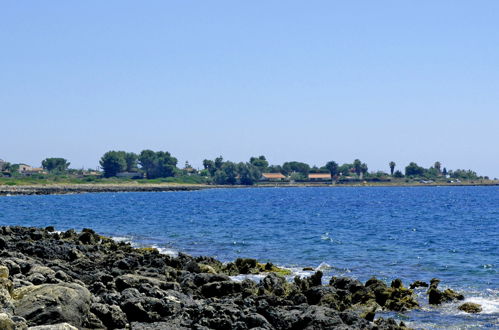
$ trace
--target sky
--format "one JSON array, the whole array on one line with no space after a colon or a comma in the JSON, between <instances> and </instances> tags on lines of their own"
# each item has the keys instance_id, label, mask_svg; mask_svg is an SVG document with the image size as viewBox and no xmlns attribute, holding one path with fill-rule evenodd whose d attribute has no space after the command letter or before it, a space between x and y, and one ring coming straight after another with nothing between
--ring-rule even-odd
<instances>
[{"instance_id":1,"label":"sky","mask_svg":"<svg viewBox=\"0 0 499 330\"><path fill-rule=\"evenodd\" d=\"M101 156L108 150L140 151L146 149L169 151L182 165L187 160L196 167L201 167L202 161L222 155L227 161L248 161L251 156L265 155L272 165L294 160L320 166L331 160L341 163L350 162L357 158L368 164L370 171L389 171L388 163L394 160L400 170L413 160L426 168L439 161L449 169L473 169L482 175L499 176L499 1L422 0L404 1L151 1L0 1L0 158L15 163L21 162L37 166L46 156L67 158L74 168L96 168Z\"/></svg>"}]
</instances>

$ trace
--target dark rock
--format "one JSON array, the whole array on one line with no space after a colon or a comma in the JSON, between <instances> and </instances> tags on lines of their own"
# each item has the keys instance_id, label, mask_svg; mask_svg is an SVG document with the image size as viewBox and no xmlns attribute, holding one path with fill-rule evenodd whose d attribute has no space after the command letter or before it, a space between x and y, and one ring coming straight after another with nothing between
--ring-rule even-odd
<instances>
[{"instance_id":1,"label":"dark rock","mask_svg":"<svg viewBox=\"0 0 499 330\"><path fill-rule=\"evenodd\" d=\"M79 235L78 239L81 243L86 244L95 244L96 240L95 239L95 235L89 232L83 232Z\"/></svg>"},{"instance_id":2,"label":"dark rock","mask_svg":"<svg viewBox=\"0 0 499 330\"><path fill-rule=\"evenodd\" d=\"M102 304L96 303L91 306L91 310L101 321L104 326L108 328L113 329L125 328L127 324L127 318L125 313L118 306L114 305L109 306Z\"/></svg>"},{"instance_id":3,"label":"dark rock","mask_svg":"<svg viewBox=\"0 0 499 330\"><path fill-rule=\"evenodd\" d=\"M438 305L444 302L448 302L456 300L464 300L464 296L450 289L447 289L442 292L438 288L440 280L434 278L430 282L430 286L427 292L429 299L429 304Z\"/></svg>"},{"instance_id":4,"label":"dark rock","mask_svg":"<svg viewBox=\"0 0 499 330\"><path fill-rule=\"evenodd\" d=\"M442 292L443 300L443 301L447 302L457 300L464 300L464 295L458 293L451 289L446 289Z\"/></svg>"},{"instance_id":5,"label":"dark rock","mask_svg":"<svg viewBox=\"0 0 499 330\"><path fill-rule=\"evenodd\" d=\"M482 312L482 310L481 305L474 303L469 302L463 304L458 307L459 310L469 313L478 313Z\"/></svg>"},{"instance_id":6,"label":"dark rock","mask_svg":"<svg viewBox=\"0 0 499 330\"><path fill-rule=\"evenodd\" d=\"M257 266L257 261L256 259L244 258L240 258L236 259L235 264L240 274L250 274L252 270L256 268Z\"/></svg>"},{"instance_id":7,"label":"dark rock","mask_svg":"<svg viewBox=\"0 0 499 330\"><path fill-rule=\"evenodd\" d=\"M345 290L350 291L348 292L354 293L362 289L364 286L361 282L355 279L353 279L345 277L332 277L329 283L332 286L338 289Z\"/></svg>"},{"instance_id":8,"label":"dark rock","mask_svg":"<svg viewBox=\"0 0 499 330\"><path fill-rule=\"evenodd\" d=\"M397 289L402 287L402 283L401 279L396 279L394 280L393 280L391 284L391 288L393 288Z\"/></svg>"},{"instance_id":9,"label":"dark rock","mask_svg":"<svg viewBox=\"0 0 499 330\"><path fill-rule=\"evenodd\" d=\"M135 249L128 243L119 243L98 235L89 228L77 234L73 229L59 234L48 228L0 227L0 246L5 243L0 253L0 299L5 312L18 314L26 318L26 325L39 325L72 324L78 328L99 329L233 329L237 330L256 329L368 329L399 329L399 325L391 321L377 321L379 325L370 324L368 320L373 320L375 308L406 310L411 305L412 291L404 288L401 282L388 287L381 281L372 278L364 285L358 281L344 277L331 279L329 286L322 286L322 272L317 272L306 278L296 278L293 284L278 274L288 275L271 263L259 263L254 259L241 258L225 265L211 257L193 257L181 253L176 257L162 255L157 250L148 248ZM270 274L257 283L248 279L241 282L232 281L227 275L254 274L263 272ZM362 316L349 310L359 308L365 312ZM447 291L446 296L457 296Z\"/></svg>"},{"instance_id":10,"label":"dark rock","mask_svg":"<svg viewBox=\"0 0 499 330\"><path fill-rule=\"evenodd\" d=\"M427 292L429 299L429 304L436 305L437 305L441 304L443 299L442 296L442 292L435 287L431 287L431 285L429 289Z\"/></svg>"},{"instance_id":11,"label":"dark rock","mask_svg":"<svg viewBox=\"0 0 499 330\"><path fill-rule=\"evenodd\" d=\"M262 293L266 292L269 293L274 294L278 296L284 296L286 293L286 283L287 285L285 278L284 278L273 273L270 273L270 274L263 278L261 282L260 281L260 286L263 290Z\"/></svg>"},{"instance_id":12,"label":"dark rock","mask_svg":"<svg viewBox=\"0 0 499 330\"><path fill-rule=\"evenodd\" d=\"M420 287L429 287L429 284L425 282L421 281L416 281L411 284L410 285L410 289L414 289Z\"/></svg>"},{"instance_id":13,"label":"dark rock","mask_svg":"<svg viewBox=\"0 0 499 330\"><path fill-rule=\"evenodd\" d=\"M3 249L7 247L7 241L3 238L0 237L0 249Z\"/></svg>"},{"instance_id":14,"label":"dark rock","mask_svg":"<svg viewBox=\"0 0 499 330\"><path fill-rule=\"evenodd\" d=\"M241 292L241 285L239 282L227 281L222 281L220 282L215 282L206 284L201 287L201 292L206 298L213 297L220 297L229 295Z\"/></svg>"}]
</instances>

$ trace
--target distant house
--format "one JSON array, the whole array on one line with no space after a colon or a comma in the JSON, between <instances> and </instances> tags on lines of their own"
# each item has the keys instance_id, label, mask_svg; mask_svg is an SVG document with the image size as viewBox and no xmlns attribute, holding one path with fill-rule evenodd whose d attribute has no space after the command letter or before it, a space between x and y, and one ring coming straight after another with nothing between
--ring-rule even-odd
<instances>
[{"instance_id":1,"label":"distant house","mask_svg":"<svg viewBox=\"0 0 499 330\"><path fill-rule=\"evenodd\" d=\"M44 172L43 168L35 168L25 164L19 164L19 170L18 168L19 173L23 175L28 176L35 174L46 174L46 172Z\"/></svg>"},{"instance_id":2,"label":"distant house","mask_svg":"<svg viewBox=\"0 0 499 330\"><path fill-rule=\"evenodd\" d=\"M261 181L281 181L285 179L287 177L280 173L262 173L260 180Z\"/></svg>"},{"instance_id":3,"label":"distant house","mask_svg":"<svg viewBox=\"0 0 499 330\"><path fill-rule=\"evenodd\" d=\"M116 176L120 178L138 179L142 179L143 178L143 174L139 172L121 172L116 174Z\"/></svg>"},{"instance_id":4,"label":"distant house","mask_svg":"<svg viewBox=\"0 0 499 330\"><path fill-rule=\"evenodd\" d=\"M182 170L188 175L196 174L197 172L197 170L192 167L188 166L190 167L186 167Z\"/></svg>"},{"instance_id":5,"label":"distant house","mask_svg":"<svg viewBox=\"0 0 499 330\"><path fill-rule=\"evenodd\" d=\"M30 171L34 168L30 166L25 164L19 164L18 172L23 173L27 171Z\"/></svg>"},{"instance_id":6,"label":"distant house","mask_svg":"<svg viewBox=\"0 0 499 330\"><path fill-rule=\"evenodd\" d=\"M309 173L308 178L311 181L328 181L332 180L332 178L330 173Z\"/></svg>"},{"instance_id":7,"label":"distant house","mask_svg":"<svg viewBox=\"0 0 499 330\"><path fill-rule=\"evenodd\" d=\"M100 176L101 174L100 172L94 171L83 171L82 175L85 176Z\"/></svg>"}]
</instances>

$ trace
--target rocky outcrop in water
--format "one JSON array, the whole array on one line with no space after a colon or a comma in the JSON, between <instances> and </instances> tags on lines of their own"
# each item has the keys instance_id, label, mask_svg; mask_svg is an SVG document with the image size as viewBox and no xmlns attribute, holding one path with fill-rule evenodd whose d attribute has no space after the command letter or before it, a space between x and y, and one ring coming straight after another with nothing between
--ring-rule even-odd
<instances>
[{"instance_id":1,"label":"rocky outcrop in water","mask_svg":"<svg viewBox=\"0 0 499 330\"><path fill-rule=\"evenodd\" d=\"M345 277L333 277L327 285L323 285L322 273L318 272L307 278L296 278L291 283L281 276L286 271L269 264L261 264L253 259L239 259L232 263L224 264L211 257L194 257L184 254L174 257L161 254L154 248L134 248L127 243L117 242L86 229L79 233L72 230L60 233L51 228L0 227L0 329L42 329L44 325L56 325L53 329L176 329L405 329L404 325L390 319L374 318L378 310L404 311L419 307L412 290L405 288L400 280L394 280L389 287L382 281L373 278L364 283ZM234 281L228 275L257 273L268 274L258 283L250 280Z\"/></svg>"},{"instance_id":2,"label":"rocky outcrop in water","mask_svg":"<svg viewBox=\"0 0 499 330\"><path fill-rule=\"evenodd\" d=\"M459 306L458 309L467 313L478 313L482 312L482 308L481 305L475 303L467 302L469 303L465 303Z\"/></svg>"},{"instance_id":3,"label":"rocky outcrop in water","mask_svg":"<svg viewBox=\"0 0 499 330\"><path fill-rule=\"evenodd\" d=\"M464 300L464 296L456 292L451 289L446 289L443 291L439 291L438 286L441 280L433 278L430 282L429 288L427 292L429 299L429 304L434 305L439 305L444 302L449 302L457 300Z\"/></svg>"}]
</instances>

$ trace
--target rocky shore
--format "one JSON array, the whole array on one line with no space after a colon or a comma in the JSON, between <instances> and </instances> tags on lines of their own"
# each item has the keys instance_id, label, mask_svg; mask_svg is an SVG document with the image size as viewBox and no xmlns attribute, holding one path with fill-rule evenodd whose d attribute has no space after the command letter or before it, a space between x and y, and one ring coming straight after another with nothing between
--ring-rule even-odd
<instances>
[{"instance_id":1,"label":"rocky shore","mask_svg":"<svg viewBox=\"0 0 499 330\"><path fill-rule=\"evenodd\" d=\"M417 287L428 287L429 302L433 304L464 298L452 290L438 291L438 280L434 279L430 283L416 282L406 289L398 278L389 285L373 277L365 283L345 277L324 278L320 271L307 278L296 278L291 283L283 277L288 272L269 263L261 264L253 259L241 259L225 264L211 257L192 257L183 253L175 257L161 254L154 248L134 248L129 244L98 235L92 230L57 232L52 228L0 227L0 329L227 329L406 329L405 324L375 316L378 311L389 310L403 312L419 306L413 291ZM265 273L264 277L259 283L249 280L233 281L231 275Z\"/></svg>"},{"instance_id":2,"label":"rocky shore","mask_svg":"<svg viewBox=\"0 0 499 330\"><path fill-rule=\"evenodd\" d=\"M113 192L156 192L179 191L191 191L217 187L216 186L200 185L161 184L78 184L57 185L52 184L50 185L26 185L14 186L0 185L0 196L4 195L43 195L66 194L90 193Z\"/></svg>"}]
</instances>

